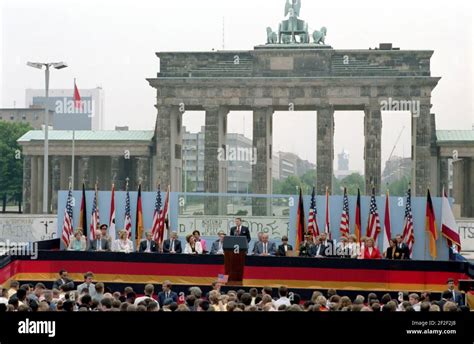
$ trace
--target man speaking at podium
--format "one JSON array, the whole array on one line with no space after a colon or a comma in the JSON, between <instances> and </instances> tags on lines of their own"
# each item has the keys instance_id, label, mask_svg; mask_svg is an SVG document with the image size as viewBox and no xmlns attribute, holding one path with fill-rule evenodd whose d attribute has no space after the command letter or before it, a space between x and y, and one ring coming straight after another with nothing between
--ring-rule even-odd
<instances>
[{"instance_id":1,"label":"man speaking at podium","mask_svg":"<svg viewBox=\"0 0 474 344\"><path fill-rule=\"evenodd\" d=\"M235 218L235 226L231 227L230 231L230 235L233 236L244 236L247 238L247 242L250 242L251 238L249 228L241 225L241 218Z\"/></svg>"}]
</instances>

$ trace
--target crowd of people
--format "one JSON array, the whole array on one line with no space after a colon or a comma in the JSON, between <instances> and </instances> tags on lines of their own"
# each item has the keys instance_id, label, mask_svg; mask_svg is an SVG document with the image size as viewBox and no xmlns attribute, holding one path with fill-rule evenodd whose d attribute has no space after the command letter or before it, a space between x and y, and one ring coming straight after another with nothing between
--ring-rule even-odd
<instances>
[{"instance_id":1,"label":"crowd of people","mask_svg":"<svg viewBox=\"0 0 474 344\"><path fill-rule=\"evenodd\" d=\"M60 270L58 279L53 283L52 289L47 289L44 283L30 284L21 284L15 280L10 281L9 287L0 287L0 312L32 312L115 311L171 312L188 311L220 311L235 312L246 311L250 312L261 311L343 311L356 312L360 311L387 312L405 311L426 312L446 312L469 311L469 307L465 307L463 294L455 290L454 280L449 278L447 290L441 293L441 295L427 292L409 294L400 292L395 299L388 293L379 296L371 292L367 296L357 295L354 299L336 294L336 290L330 289L326 292L314 291L309 299L303 300L300 295L283 286L276 288L269 287L244 289L230 289L224 292L221 284L217 281L212 284L212 289L205 294L200 287L195 286L188 288L187 293L174 291L172 283L167 280L162 283L160 291L156 290L154 284L146 284L143 291L136 291L128 285L121 291L112 291L102 282L94 283L94 276L92 272L85 273L83 282L77 285L68 275L68 271Z\"/></svg>"},{"instance_id":2,"label":"crowd of people","mask_svg":"<svg viewBox=\"0 0 474 344\"><path fill-rule=\"evenodd\" d=\"M315 257L338 257L368 259L409 259L410 255L408 247L400 234L390 240L389 246L384 252L380 252L372 238L364 236L359 242L354 234L343 238L337 243L329 238L324 232L317 236L306 235L296 251L288 242L288 236L283 236L279 245L269 239L268 233L259 232L250 254L261 256L292 256ZM145 232L145 239L136 247L129 237L130 233L123 229L118 232L118 239L113 240L108 231L107 224L102 224L96 234L96 239L87 241L81 230L77 230L69 245L68 250L77 251L109 251L130 253L135 251L152 253L215 254L224 254L223 246L226 233L222 230L218 232L218 238L208 247L206 240L202 238L199 230L194 230L191 234L187 235L184 247L176 232L171 232L168 238L160 245L153 240L151 232ZM244 236L249 243L251 239L249 227L243 226L240 218L235 218L235 225L230 230L229 236Z\"/></svg>"}]
</instances>

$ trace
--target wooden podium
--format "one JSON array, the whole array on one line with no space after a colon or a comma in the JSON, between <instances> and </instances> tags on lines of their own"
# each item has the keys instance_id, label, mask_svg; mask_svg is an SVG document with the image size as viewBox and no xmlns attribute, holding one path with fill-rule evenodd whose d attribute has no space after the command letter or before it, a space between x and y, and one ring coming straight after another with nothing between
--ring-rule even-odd
<instances>
[{"instance_id":1,"label":"wooden podium","mask_svg":"<svg viewBox=\"0 0 474 344\"><path fill-rule=\"evenodd\" d=\"M245 262L245 258L247 254L248 249L248 245L246 237L242 236L226 236L223 241L224 259L225 274L229 276L228 281L229 284L237 285L241 285L243 278Z\"/></svg>"}]
</instances>

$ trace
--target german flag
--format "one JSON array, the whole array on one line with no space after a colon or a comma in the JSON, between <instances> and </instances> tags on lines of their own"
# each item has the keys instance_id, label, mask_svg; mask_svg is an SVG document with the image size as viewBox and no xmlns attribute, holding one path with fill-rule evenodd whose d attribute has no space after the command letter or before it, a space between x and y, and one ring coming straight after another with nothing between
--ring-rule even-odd
<instances>
[{"instance_id":1,"label":"german flag","mask_svg":"<svg viewBox=\"0 0 474 344\"><path fill-rule=\"evenodd\" d=\"M360 190L358 187L357 200L356 204L355 221L355 226L354 233L358 242L360 243L361 237L361 205L360 194Z\"/></svg>"},{"instance_id":2,"label":"german flag","mask_svg":"<svg viewBox=\"0 0 474 344\"><path fill-rule=\"evenodd\" d=\"M303 200L302 189L300 186L299 195L299 199L297 212L296 225L295 251L298 252L299 250L300 243L304 240L304 236L306 233L306 224L304 210L304 205Z\"/></svg>"},{"instance_id":3,"label":"german flag","mask_svg":"<svg viewBox=\"0 0 474 344\"><path fill-rule=\"evenodd\" d=\"M429 189L427 191L426 215L426 220L425 231L427 232L430 244L429 248L430 252L430 256L434 259L436 259L437 255L436 240L437 242L438 236L437 229L432 201Z\"/></svg>"},{"instance_id":4,"label":"german flag","mask_svg":"<svg viewBox=\"0 0 474 344\"><path fill-rule=\"evenodd\" d=\"M137 200L136 222L136 227L135 225L136 231L136 242L137 250L138 250L143 233L143 213L142 209L141 188L141 184L139 184Z\"/></svg>"},{"instance_id":5,"label":"german flag","mask_svg":"<svg viewBox=\"0 0 474 344\"><path fill-rule=\"evenodd\" d=\"M79 228L83 231L83 235L87 238L87 217L86 198L85 183L83 183L82 186L82 196L80 212L79 223L78 229Z\"/></svg>"}]
</instances>

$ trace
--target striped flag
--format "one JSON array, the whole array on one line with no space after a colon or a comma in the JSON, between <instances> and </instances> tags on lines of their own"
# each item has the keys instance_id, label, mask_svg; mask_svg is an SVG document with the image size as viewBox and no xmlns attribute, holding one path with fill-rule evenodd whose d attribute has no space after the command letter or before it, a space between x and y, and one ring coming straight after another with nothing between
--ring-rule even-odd
<instances>
[{"instance_id":1,"label":"striped flag","mask_svg":"<svg viewBox=\"0 0 474 344\"><path fill-rule=\"evenodd\" d=\"M409 188L407 192L407 196L405 212L405 219L402 237L409 249L410 254L410 258L411 256L415 240L414 237L414 230L413 217L411 205L411 189Z\"/></svg>"},{"instance_id":2,"label":"striped flag","mask_svg":"<svg viewBox=\"0 0 474 344\"><path fill-rule=\"evenodd\" d=\"M329 201L329 194L328 187L326 187L326 208L325 229L325 233L326 233L329 240L332 240L332 235L330 229L330 220Z\"/></svg>"},{"instance_id":3,"label":"striped flag","mask_svg":"<svg viewBox=\"0 0 474 344\"><path fill-rule=\"evenodd\" d=\"M300 244L303 240L306 232L306 224L304 210L303 197L302 193L302 189L300 186L299 194L299 198L297 211L296 228L296 232L295 249L298 253Z\"/></svg>"},{"instance_id":4,"label":"striped flag","mask_svg":"<svg viewBox=\"0 0 474 344\"><path fill-rule=\"evenodd\" d=\"M160 246L163 242L165 238L164 239L165 229L165 223L168 213L169 202L170 186L168 186L168 188L167 193L165 197L165 201L162 209L160 213L158 230L158 243Z\"/></svg>"},{"instance_id":5,"label":"striped flag","mask_svg":"<svg viewBox=\"0 0 474 344\"><path fill-rule=\"evenodd\" d=\"M340 230L341 237L346 237L346 239L349 235L350 230L349 229L349 205L347 193L347 189L345 186L344 188L343 205L341 217Z\"/></svg>"},{"instance_id":6,"label":"striped flag","mask_svg":"<svg viewBox=\"0 0 474 344\"><path fill-rule=\"evenodd\" d=\"M457 225L449 203L449 201L445 192L443 188L442 209L442 219L441 221L442 227L441 231L443 236L445 237L447 241L448 247L452 247L453 245L457 246L458 253L461 251L461 247L460 238Z\"/></svg>"},{"instance_id":7,"label":"striped flag","mask_svg":"<svg viewBox=\"0 0 474 344\"><path fill-rule=\"evenodd\" d=\"M67 197L66 205L64 214L64 218L62 232L62 240L66 249L69 245L71 236L73 235L73 219L72 196L72 192L71 185L70 185Z\"/></svg>"},{"instance_id":8,"label":"striped flag","mask_svg":"<svg viewBox=\"0 0 474 344\"><path fill-rule=\"evenodd\" d=\"M131 217L130 200L130 196L128 188L128 182L127 180L126 187L126 196L125 213L124 228L127 232L128 234L128 238L132 237L131 236L131 232L132 226Z\"/></svg>"},{"instance_id":9,"label":"striped flag","mask_svg":"<svg viewBox=\"0 0 474 344\"><path fill-rule=\"evenodd\" d=\"M375 188L373 188L371 198L370 205L368 222L366 232L366 236L373 239L375 243L375 246L377 246L377 238L381 230L380 222L380 218L379 218L375 195Z\"/></svg>"},{"instance_id":10,"label":"striped flag","mask_svg":"<svg viewBox=\"0 0 474 344\"><path fill-rule=\"evenodd\" d=\"M85 183L83 183L82 186L82 196L80 212L79 223L79 227L83 232L84 237L87 238L87 221L86 200Z\"/></svg>"},{"instance_id":11,"label":"striped flag","mask_svg":"<svg viewBox=\"0 0 474 344\"><path fill-rule=\"evenodd\" d=\"M386 196L385 208L384 225L383 248L384 253L389 246L389 242L391 238L391 230L390 211L389 192L387 189Z\"/></svg>"},{"instance_id":12,"label":"striped flag","mask_svg":"<svg viewBox=\"0 0 474 344\"><path fill-rule=\"evenodd\" d=\"M426 223L425 230L427 233L429 238L430 246L429 251L430 249L430 255L434 260L437 256L436 242L438 238L437 228L436 223L434 210L430 193L429 188L427 191L426 215Z\"/></svg>"},{"instance_id":13,"label":"striped flag","mask_svg":"<svg viewBox=\"0 0 474 344\"><path fill-rule=\"evenodd\" d=\"M76 84L76 80L74 77L74 93L73 97L74 101L74 107L82 110L82 106L80 94Z\"/></svg>"},{"instance_id":14,"label":"striped flag","mask_svg":"<svg viewBox=\"0 0 474 344\"><path fill-rule=\"evenodd\" d=\"M143 224L143 214L142 205L141 188L141 184L139 184L137 200L136 221L136 236L135 241L136 239L137 250L138 250L143 234L144 225Z\"/></svg>"},{"instance_id":15,"label":"striped flag","mask_svg":"<svg viewBox=\"0 0 474 344\"><path fill-rule=\"evenodd\" d=\"M98 230L100 223L99 215L98 202L98 198L97 183L95 186L95 190L92 209L91 217L91 221L89 230L90 230L89 236L90 240L95 240L96 238L96 230Z\"/></svg>"},{"instance_id":16,"label":"striped flag","mask_svg":"<svg viewBox=\"0 0 474 344\"><path fill-rule=\"evenodd\" d=\"M317 211L316 202L315 187L313 187L310 204L308 221L307 232L308 234L313 236L313 240L316 236L319 236L319 229L317 221Z\"/></svg>"},{"instance_id":17,"label":"striped flag","mask_svg":"<svg viewBox=\"0 0 474 344\"><path fill-rule=\"evenodd\" d=\"M355 223L354 233L356 237L358 243L360 243L361 239L361 232L362 234L361 227L361 203L360 194L360 190L358 187L357 199L356 204Z\"/></svg>"},{"instance_id":18,"label":"striped flag","mask_svg":"<svg viewBox=\"0 0 474 344\"><path fill-rule=\"evenodd\" d=\"M109 221L109 236L110 234L112 240L116 240L116 229L115 210L115 187L112 183L111 200L110 214Z\"/></svg>"},{"instance_id":19,"label":"striped flag","mask_svg":"<svg viewBox=\"0 0 474 344\"><path fill-rule=\"evenodd\" d=\"M158 188L156 194L153 219L152 227L151 231L153 240L157 242L158 242L159 225L160 221L161 205L161 194L160 185L158 185Z\"/></svg>"}]
</instances>

